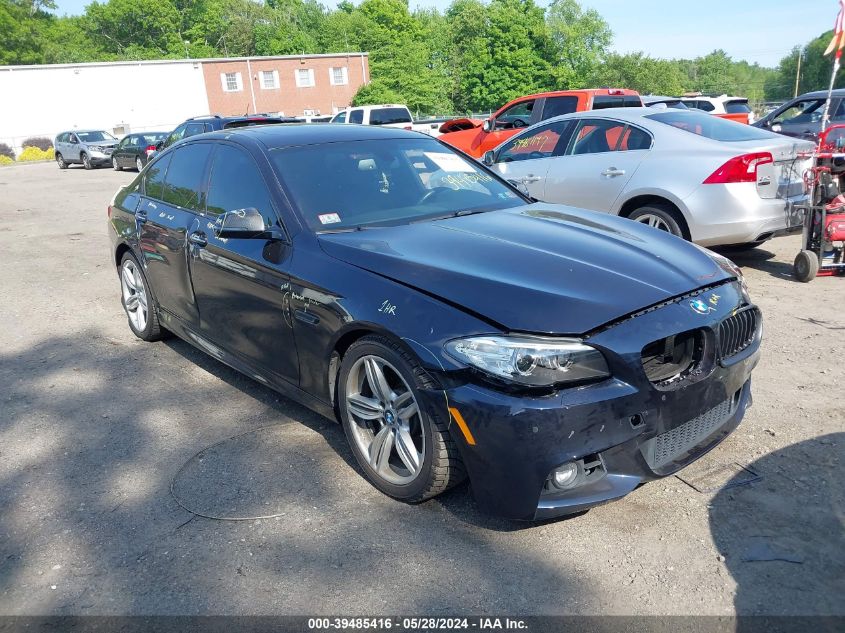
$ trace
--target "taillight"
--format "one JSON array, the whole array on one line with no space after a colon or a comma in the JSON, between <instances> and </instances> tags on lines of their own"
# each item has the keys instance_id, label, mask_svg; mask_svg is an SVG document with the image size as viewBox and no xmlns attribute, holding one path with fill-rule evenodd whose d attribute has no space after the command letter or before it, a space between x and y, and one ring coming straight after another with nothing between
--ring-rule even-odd
<instances>
[{"instance_id":1,"label":"taillight","mask_svg":"<svg viewBox=\"0 0 845 633\"><path fill-rule=\"evenodd\" d=\"M702 184L719 184L752 182L756 182L757 178L757 170L760 165L769 164L774 162L772 154L768 152L756 152L735 157L729 160L710 175Z\"/></svg>"}]
</instances>

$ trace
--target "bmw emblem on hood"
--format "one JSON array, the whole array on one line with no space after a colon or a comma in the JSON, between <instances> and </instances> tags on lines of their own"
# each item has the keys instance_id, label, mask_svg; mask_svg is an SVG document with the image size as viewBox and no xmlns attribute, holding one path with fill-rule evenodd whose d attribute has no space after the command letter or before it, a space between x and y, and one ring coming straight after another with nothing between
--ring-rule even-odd
<instances>
[{"instance_id":1,"label":"bmw emblem on hood","mask_svg":"<svg viewBox=\"0 0 845 633\"><path fill-rule=\"evenodd\" d=\"M709 314L714 308L701 299L695 299L688 302L693 311L703 315Z\"/></svg>"}]
</instances>

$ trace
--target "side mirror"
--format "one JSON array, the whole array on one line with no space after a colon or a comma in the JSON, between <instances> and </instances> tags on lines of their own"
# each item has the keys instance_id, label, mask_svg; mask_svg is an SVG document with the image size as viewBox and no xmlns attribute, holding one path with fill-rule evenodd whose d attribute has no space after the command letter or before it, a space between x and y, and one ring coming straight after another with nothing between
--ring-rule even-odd
<instances>
[{"instance_id":1,"label":"side mirror","mask_svg":"<svg viewBox=\"0 0 845 633\"><path fill-rule=\"evenodd\" d=\"M779 133L782 131L782 125L778 123L774 123L776 124L772 124L768 125L768 126L772 132Z\"/></svg>"},{"instance_id":2,"label":"side mirror","mask_svg":"<svg viewBox=\"0 0 845 633\"><path fill-rule=\"evenodd\" d=\"M215 224L214 231L217 237L224 238L238 238L245 239L266 236L267 230L263 217L259 211L254 208L243 208L229 211L219 216Z\"/></svg>"},{"instance_id":3,"label":"side mirror","mask_svg":"<svg viewBox=\"0 0 845 633\"><path fill-rule=\"evenodd\" d=\"M493 120L492 118L484 121L482 125L482 129L485 133L489 133L493 128Z\"/></svg>"},{"instance_id":4,"label":"side mirror","mask_svg":"<svg viewBox=\"0 0 845 633\"><path fill-rule=\"evenodd\" d=\"M531 196L526 184L521 180L516 180L508 179L508 182L512 185L524 195L532 200L536 201L536 199Z\"/></svg>"},{"instance_id":5,"label":"side mirror","mask_svg":"<svg viewBox=\"0 0 845 633\"><path fill-rule=\"evenodd\" d=\"M162 141L158 141L155 145L156 150L159 151L163 148L164 144L164 143L163 139Z\"/></svg>"},{"instance_id":6,"label":"side mirror","mask_svg":"<svg viewBox=\"0 0 845 633\"><path fill-rule=\"evenodd\" d=\"M482 161L483 164L489 167L495 164L495 155L493 150L488 150L483 154Z\"/></svg>"}]
</instances>

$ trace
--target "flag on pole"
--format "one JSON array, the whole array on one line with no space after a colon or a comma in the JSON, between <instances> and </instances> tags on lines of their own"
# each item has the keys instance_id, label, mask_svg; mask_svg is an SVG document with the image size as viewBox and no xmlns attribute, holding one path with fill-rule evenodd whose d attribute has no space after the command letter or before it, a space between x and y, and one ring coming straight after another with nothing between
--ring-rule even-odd
<instances>
[{"instance_id":1,"label":"flag on pole","mask_svg":"<svg viewBox=\"0 0 845 633\"><path fill-rule=\"evenodd\" d=\"M836 50L837 52L837 56L841 56L841 52L845 44L845 0L839 0L840 5L840 9L837 15L834 28L834 34L827 48L824 53L825 56Z\"/></svg>"}]
</instances>

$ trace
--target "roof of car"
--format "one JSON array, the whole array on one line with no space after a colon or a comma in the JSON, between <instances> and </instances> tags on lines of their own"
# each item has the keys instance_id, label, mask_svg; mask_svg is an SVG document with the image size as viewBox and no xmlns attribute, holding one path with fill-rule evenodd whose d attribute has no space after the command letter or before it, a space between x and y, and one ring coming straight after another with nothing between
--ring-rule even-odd
<instances>
[{"instance_id":1,"label":"roof of car","mask_svg":"<svg viewBox=\"0 0 845 633\"><path fill-rule=\"evenodd\" d=\"M827 97L828 91L826 90L820 90L803 94L798 97L799 99L804 98L814 98ZM836 89L832 91L832 96L837 97L845 97L845 89Z\"/></svg>"},{"instance_id":2,"label":"roof of car","mask_svg":"<svg viewBox=\"0 0 845 633\"><path fill-rule=\"evenodd\" d=\"M369 126L350 124L341 125L313 123L296 123L283 125L265 125L223 130L218 132L208 133L203 137L220 139L231 138L249 139L260 143L269 149L297 145L319 144L335 142L375 140L392 138L411 139L430 138L420 133L396 128L386 128L378 126Z\"/></svg>"}]
</instances>

